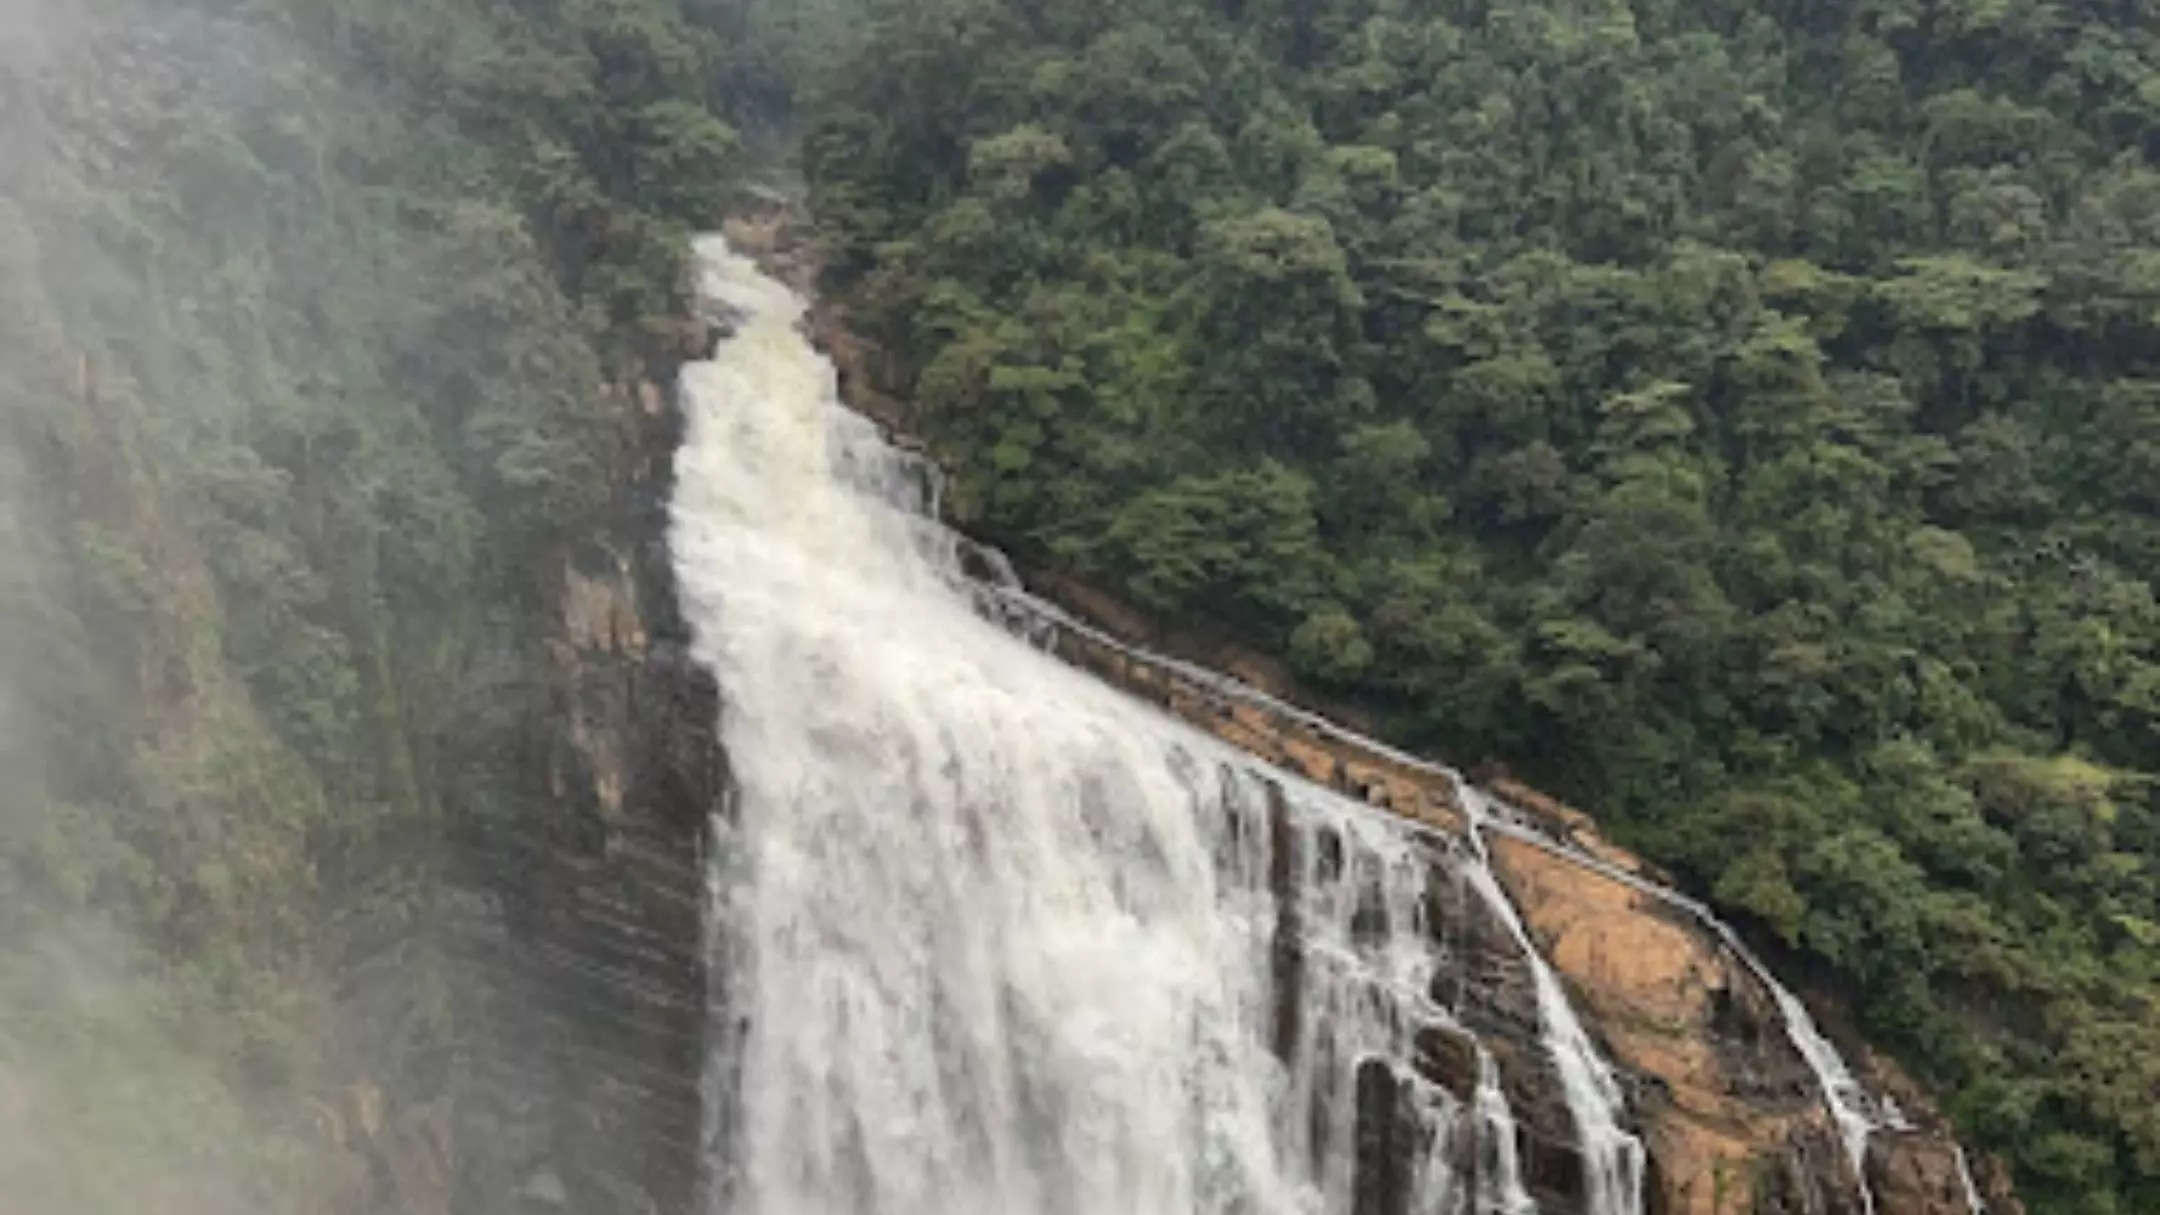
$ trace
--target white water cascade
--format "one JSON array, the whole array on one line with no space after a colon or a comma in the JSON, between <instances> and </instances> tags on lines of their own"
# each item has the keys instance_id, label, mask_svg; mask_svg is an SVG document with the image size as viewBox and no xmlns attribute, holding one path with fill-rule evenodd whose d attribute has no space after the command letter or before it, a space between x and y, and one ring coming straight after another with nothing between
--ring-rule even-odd
<instances>
[{"instance_id":1,"label":"white water cascade","mask_svg":"<svg viewBox=\"0 0 2160 1215\"><path fill-rule=\"evenodd\" d=\"M1858 1081L1834 1044L1822 1033L1804 1003L1785 987L1733 929L1706 905L1677 891L1648 882L1589 852L1553 838L1519 820L1510 809L1494 803L1457 771L1355 734L1321 716L1274 699L1227 676L1172 659L1149 655L1147 659L1230 699L1246 701L1401 764L1448 777L1460 793L1460 800L1474 817L1473 846L1482 857L1482 834L1496 830L1557 854L1688 912L1723 942L1768 991L1779 1010L1787 1039L1812 1073L1840 1133L1865 1215L1874 1215L1876 1204L1867 1169L1868 1142L1878 1129L1905 1129L1890 1103L1877 1101ZM1058 627L1086 633L1099 643L1125 649L1119 642L1047 605L1033 605L1023 610L1055 619ZM1974 1215L1984 1208L1970 1182L1962 1147L1954 1144ZM1026 598L1022 592L999 592L1000 599ZM1594 1194L1602 1183L1592 1180Z\"/></svg>"},{"instance_id":2,"label":"white water cascade","mask_svg":"<svg viewBox=\"0 0 2160 1215\"><path fill-rule=\"evenodd\" d=\"M1645 1161L1619 1084L1485 861L1484 832L1520 834L1698 913L1770 986L1795 1047L1814 1069L1858 1166L1873 1122L1865 1095L1799 1005L1706 909L1488 812L1473 787L1459 783L1474 824L1465 845L1289 778L1055 660L1016 635L1013 618L1051 619L1014 585L985 587L965 571L997 566L935 520L936 472L838 403L833 369L797 330L804 304L714 237L700 242L701 292L733 325L712 361L688 366L670 543L696 658L716 675L736 797L715 829L716 1039L728 1057L709 1077L711 1209L746 1215L1535 1215L1509 1083L1445 990L1452 897L1483 907L1526 959L1541 1041L1581 1152L1584 1215L1640 1215ZM1425 1060L1429 1035L1467 1043L1468 1073L1442 1077Z\"/></svg>"},{"instance_id":3,"label":"white water cascade","mask_svg":"<svg viewBox=\"0 0 2160 1215\"><path fill-rule=\"evenodd\" d=\"M1626 1103L1617 1079L1574 1013L1560 981L1534 943L1515 908L1492 873L1483 834L1490 817L1485 794L1466 781L1457 780L1458 798L1468 820L1468 838L1475 860L1467 869L1469 882L1510 933L1530 962L1544 1035L1578 1129L1585 1158L1589 1208L1593 1215L1641 1215L1644 1153L1641 1142L1620 1126Z\"/></svg>"},{"instance_id":4,"label":"white water cascade","mask_svg":"<svg viewBox=\"0 0 2160 1215\"><path fill-rule=\"evenodd\" d=\"M1416 1034L1453 1028L1453 1011L1437 1002L1429 885L1449 862L1444 841L1320 790L1258 771L1252 761L1035 650L980 614L956 538L930 515L935 476L837 403L832 370L796 330L802 303L715 240L701 243L702 291L735 322L713 361L688 367L671 541L695 651L723 688L722 732L738 793L721 833L715 888L728 1024L716 1032L737 1058L714 1072L713 1209L764 1215L1181 1215L1186 1212L1309 1215L1392 1209L1424 1215L1530 1215L1515 1122L1495 1062L1477 1047L1475 1086L1453 1092L1410 1066Z\"/></svg>"}]
</instances>

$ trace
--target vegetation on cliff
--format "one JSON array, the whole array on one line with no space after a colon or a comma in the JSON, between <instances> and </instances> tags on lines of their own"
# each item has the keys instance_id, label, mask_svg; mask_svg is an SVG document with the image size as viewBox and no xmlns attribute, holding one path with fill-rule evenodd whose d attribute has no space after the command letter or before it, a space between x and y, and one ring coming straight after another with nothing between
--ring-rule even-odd
<instances>
[{"instance_id":1,"label":"vegetation on cliff","mask_svg":"<svg viewBox=\"0 0 2160 1215\"><path fill-rule=\"evenodd\" d=\"M460 915L452 846L545 804L550 591L571 540L604 527L640 374L662 375L676 346L688 225L711 223L742 161L727 114L755 116L758 99L720 86L761 79L740 11L654 0L105 1L84 5L17 0L0 6L0 1001L0 1192L36 1211L426 1208L454 1178L387 1177L364 1150L399 1108L427 1108L469 1065L460 1044L485 1028L443 925Z\"/></svg>"},{"instance_id":2,"label":"vegetation on cliff","mask_svg":"<svg viewBox=\"0 0 2160 1215\"><path fill-rule=\"evenodd\" d=\"M1288 653L1309 680L1381 711L1393 738L1467 761L1492 755L1603 812L1618 833L1843 982L1870 1031L1938 1083L1967 1133L2012 1161L2035 1211L2085 1215L2160 1209L2160 554L2160 30L2138 9L2078 0L1838 0L1834 3L1409 0L877 0L862 52L829 75L804 149L816 210L833 235L832 285L895 359L895 385L952 468L964 518L1028 558L1116 585L1145 607Z\"/></svg>"}]
</instances>

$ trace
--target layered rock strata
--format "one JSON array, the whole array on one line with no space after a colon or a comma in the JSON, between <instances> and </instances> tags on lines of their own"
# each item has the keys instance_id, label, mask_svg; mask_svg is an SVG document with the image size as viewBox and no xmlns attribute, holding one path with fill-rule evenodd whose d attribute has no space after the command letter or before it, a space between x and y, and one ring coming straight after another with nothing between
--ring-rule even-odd
<instances>
[{"instance_id":1,"label":"layered rock strata","mask_svg":"<svg viewBox=\"0 0 2160 1215\"><path fill-rule=\"evenodd\" d=\"M622 384L605 403L617 428L612 506L601 530L564 547L547 576L558 624L548 646L549 711L534 741L533 763L546 775L537 803L503 823L477 825L459 849L467 912L454 933L456 946L477 973L487 1031L462 1068L448 1153L458 1174L459 1210L647 1215L696 1211L704 1167L702 1091L710 994L704 924L711 819L726 806L727 765L715 732L720 690L688 654L688 632L677 611L665 536L672 456L681 429L672 394L657 381L672 377L672 360L662 359L649 379ZM684 354L703 345L702 327L682 340Z\"/></svg>"}]
</instances>

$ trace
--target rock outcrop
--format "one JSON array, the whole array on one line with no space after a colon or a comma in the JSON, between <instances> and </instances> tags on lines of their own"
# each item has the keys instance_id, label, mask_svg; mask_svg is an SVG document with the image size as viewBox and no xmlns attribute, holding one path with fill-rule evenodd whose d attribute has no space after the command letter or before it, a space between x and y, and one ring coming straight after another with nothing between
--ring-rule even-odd
<instances>
[{"instance_id":1,"label":"rock outcrop","mask_svg":"<svg viewBox=\"0 0 2160 1215\"><path fill-rule=\"evenodd\" d=\"M1852 1169L1811 1073L1782 1033L1780 1012L1756 978L1716 939L1650 895L1530 843L1503 834L1489 840L1495 869L1539 944L1616 1062L1633 1076L1651 1158L1657 1162L1661 1209L1676 1215L1713 1215L1757 1211L1857 1212Z\"/></svg>"},{"instance_id":2,"label":"rock outcrop","mask_svg":"<svg viewBox=\"0 0 2160 1215\"><path fill-rule=\"evenodd\" d=\"M612 506L601 530L564 547L548 577L558 621L544 674L552 701L532 760L545 774L545 796L509 821L474 831L463 851L467 905L457 944L479 972L489 1031L459 1086L452 1155L464 1210L644 1215L695 1211L703 1166L701 1078L706 1064L709 993L704 920L711 817L724 808L728 776L716 729L719 689L689 655L687 630L676 609L665 531L673 452L681 430L670 390L674 359L663 358L647 379L616 388L606 403L617 430ZM677 352L695 355L706 338L685 334Z\"/></svg>"}]
</instances>

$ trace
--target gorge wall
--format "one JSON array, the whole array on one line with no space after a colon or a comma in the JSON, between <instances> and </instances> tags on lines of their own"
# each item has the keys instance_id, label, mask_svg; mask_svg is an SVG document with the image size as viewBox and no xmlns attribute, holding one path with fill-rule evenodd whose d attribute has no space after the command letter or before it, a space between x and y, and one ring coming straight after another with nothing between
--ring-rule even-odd
<instances>
[{"instance_id":1,"label":"gorge wall","mask_svg":"<svg viewBox=\"0 0 2160 1215\"><path fill-rule=\"evenodd\" d=\"M601 529L561 548L546 576L560 624L548 645L549 715L532 760L546 775L546 796L529 814L472 834L459 849L471 913L452 934L481 974L489 1031L457 1092L458 1132L441 1150L454 1161L460 1211L687 1212L698 1208L708 996L704 933L709 823L726 805L727 765L715 731L719 690L688 656L665 546L665 511L680 423L671 385L675 363L710 343L702 322L679 334L677 354L657 357L645 377L616 385L602 404L617 433L611 504Z\"/></svg>"}]
</instances>

